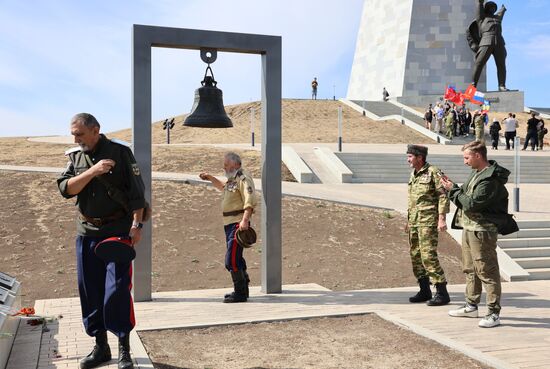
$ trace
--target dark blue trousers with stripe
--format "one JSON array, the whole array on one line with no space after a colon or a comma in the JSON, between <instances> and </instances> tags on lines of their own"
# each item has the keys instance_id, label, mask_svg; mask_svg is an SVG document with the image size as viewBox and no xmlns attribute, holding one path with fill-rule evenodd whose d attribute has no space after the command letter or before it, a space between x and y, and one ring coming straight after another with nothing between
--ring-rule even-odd
<instances>
[{"instance_id":1,"label":"dark blue trousers with stripe","mask_svg":"<svg viewBox=\"0 0 550 369\"><path fill-rule=\"evenodd\" d=\"M79 235L76 239L77 274L83 322L87 335L96 336L99 331L108 330L120 338L127 336L135 325L135 318L131 293L132 285L132 263L106 263L95 255L94 246L105 238L83 236Z\"/></svg>"},{"instance_id":2,"label":"dark blue trousers with stripe","mask_svg":"<svg viewBox=\"0 0 550 369\"><path fill-rule=\"evenodd\" d=\"M225 233L226 237L226 244L227 248L225 258L225 266L228 271L232 271L236 272L240 270L246 271L247 268L245 259L243 257L243 248L238 244L235 236L239 225L239 223L233 223L224 226Z\"/></svg>"}]
</instances>

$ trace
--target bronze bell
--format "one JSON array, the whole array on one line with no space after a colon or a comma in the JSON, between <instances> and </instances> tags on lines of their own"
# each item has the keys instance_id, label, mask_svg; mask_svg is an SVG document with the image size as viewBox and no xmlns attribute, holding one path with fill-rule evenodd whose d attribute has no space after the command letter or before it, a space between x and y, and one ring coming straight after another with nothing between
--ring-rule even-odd
<instances>
[{"instance_id":1,"label":"bronze bell","mask_svg":"<svg viewBox=\"0 0 550 369\"><path fill-rule=\"evenodd\" d=\"M214 78L211 68L208 66L203 80L201 83L203 86L195 90L195 98L190 114L185 120L183 126L205 128L229 128L233 127L232 121L226 113L224 108L222 96L222 91L216 87L217 83ZM212 76L207 76L208 70L210 70Z\"/></svg>"}]
</instances>

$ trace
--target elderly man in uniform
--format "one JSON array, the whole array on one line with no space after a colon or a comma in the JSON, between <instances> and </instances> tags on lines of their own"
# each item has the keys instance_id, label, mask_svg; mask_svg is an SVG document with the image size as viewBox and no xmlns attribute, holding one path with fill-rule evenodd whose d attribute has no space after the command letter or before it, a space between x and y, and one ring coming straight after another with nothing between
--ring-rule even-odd
<instances>
[{"instance_id":1,"label":"elderly man in uniform","mask_svg":"<svg viewBox=\"0 0 550 369\"><path fill-rule=\"evenodd\" d=\"M225 295L224 302L229 303L246 302L249 296L248 287L250 280L246 270L247 270L246 262L243 256L243 248L237 240L237 234L238 230L247 230L250 225L250 220L254 209L256 205L256 198L254 182L250 175L242 169L242 165L240 156L234 152L225 153L224 160L224 169L227 180L224 184L215 177L206 172L199 173L200 178L211 182L213 186L224 193L222 201L223 220L226 239L226 246L225 267L230 272L234 286L234 290L231 294Z\"/></svg>"},{"instance_id":2,"label":"elderly man in uniform","mask_svg":"<svg viewBox=\"0 0 550 369\"><path fill-rule=\"evenodd\" d=\"M409 235L410 253L412 262L413 272L420 286L420 291L408 299L412 303L423 302L427 301L428 306L440 306L450 303L450 298L446 288L447 281L443 270L439 262L437 253L438 239L438 232L446 231L446 215L449 211L449 201L445 190L441 184L442 173L438 168L426 162L428 148L420 145L407 145L407 161L413 170L408 183L408 220L405 228ZM430 286L430 280L436 287L436 294L432 297Z\"/></svg>"},{"instance_id":3,"label":"elderly man in uniform","mask_svg":"<svg viewBox=\"0 0 550 369\"><path fill-rule=\"evenodd\" d=\"M57 183L62 196L66 198L77 197L76 205L79 212L76 222L77 230L76 249L78 282L83 322L88 335L95 337L96 344L92 352L80 361L80 369L94 368L111 359L111 353L107 338L107 329L119 338L119 352L118 369L130 369L134 367L130 354L129 335L135 324L133 305L131 293L132 279L132 262L105 262L94 254L95 246L101 241L113 236L130 237L132 245L138 244L141 237L143 207L145 207L144 186L136 161L129 147L115 140L111 140L99 133L100 125L92 114L82 113L74 116L71 121L71 133L79 146L69 150L65 153L69 160L67 167L58 179ZM106 183L118 189L124 196L124 201L114 195L112 190L108 189Z\"/></svg>"}]
</instances>

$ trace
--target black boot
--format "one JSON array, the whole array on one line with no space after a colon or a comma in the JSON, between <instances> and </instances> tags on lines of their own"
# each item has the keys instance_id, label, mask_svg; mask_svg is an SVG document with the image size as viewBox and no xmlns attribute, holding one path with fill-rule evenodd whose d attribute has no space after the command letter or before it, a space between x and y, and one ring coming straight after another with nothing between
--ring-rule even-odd
<instances>
[{"instance_id":1,"label":"black boot","mask_svg":"<svg viewBox=\"0 0 550 369\"><path fill-rule=\"evenodd\" d=\"M420 278L418 281L420 287L420 291L415 295L409 298L409 302L414 303L424 302L429 300L432 298L432 294L430 289L430 285L429 278L425 277L424 278Z\"/></svg>"},{"instance_id":2,"label":"black boot","mask_svg":"<svg viewBox=\"0 0 550 369\"><path fill-rule=\"evenodd\" d=\"M245 270L244 272L246 281L246 286L245 293L247 300L249 297L249 287L250 279L248 274ZM225 293L224 298L227 298L235 294L233 293L235 292L231 292L231 293L226 294Z\"/></svg>"},{"instance_id":3,"label":"black boot","mask_svg":"<svg viewBox=\"0 0 550 369\"><path fill-rule=\"evenodd\" d=\"M228 296L224 298L224 303L228 303L245 302L247 301L246 291L247 281L246 283L245 271L240 270L236 272L231 271L231 274L234 286L234 292Z\"/></svg>"},{"instance_id":4,"label":"black boot","mask_svg":"<svg viewBox=\"0 0 550 369\"><path fill-rule=\"evenodd\" d=\"M102 331L97 333L95 337L96 343L91 353L82 359L81 359L79 364L81 369L87 369L94 368L102 364L111 360L111 353L107 338L107 331Z\"/></svg>"},{"instance_id":5,"label":"black boot","mask_svg":"<svg viewBox=\"0 0 550 369\"><path fill-rule=\"evenodd\" d=\"M118 369L133 369L134 367L130 353L129 334L124 337L119 339L119 352L118 365Z\"/></svg>"},{"instance_id":6,"label":"black boot","mask_svg":"<svg viewBox=\"0 0 550 369\"><path fill-rule=\"evenodd\" d=\"M436 293L433 299L429 300L427 303L428 306L440 306L448 304L450 301L450 297L447 291L446 286L447 282L441 282L443 283L439 283L435 284L436 288Z\"/></svg>"}]
</instances>

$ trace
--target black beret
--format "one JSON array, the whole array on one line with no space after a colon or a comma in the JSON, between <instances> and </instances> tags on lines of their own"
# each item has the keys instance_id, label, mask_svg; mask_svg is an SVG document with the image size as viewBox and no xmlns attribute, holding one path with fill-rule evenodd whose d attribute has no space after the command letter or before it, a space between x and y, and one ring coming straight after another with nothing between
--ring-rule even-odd
<instances>
[{"instance_id":1,"label":"black beret","mask_svg":"<svg viewBox=\"0 0 550 369\"><path fill-rule=\"evenodd\" d=\"M428 148L424 146L418 145L414 145L411 144L407 145L407 154L410 154L418 156L422 156L426 157L428 153Z\"/></svg>"}]
</instances>

